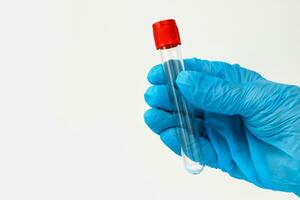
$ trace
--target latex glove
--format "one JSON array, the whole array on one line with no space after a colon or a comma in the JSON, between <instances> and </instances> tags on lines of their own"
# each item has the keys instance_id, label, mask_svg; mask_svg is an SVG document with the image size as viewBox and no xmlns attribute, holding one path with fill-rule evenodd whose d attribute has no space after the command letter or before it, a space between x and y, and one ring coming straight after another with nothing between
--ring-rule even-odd
<instances>
[{"instance_id":1,"label":"latex glove","mask_svg":"<svg viewBox=\"0 0 300 200\"><path fill-rule=\"evenodd\" d=\"M222 62L211 62L206 60L188 59L185 62L186 71L181 72L177 78L176 83L183 96L194 106L197 117L194 122L200 135L205 135L200 137L201 149L198 149L202 156L201 163L211 167L218 168L234 177L248 181L260 187L269 189L293 192L300 196L300 88L296 86L286 85L272 82L265 79L255 72L242 68L238 65L232 65ZM145 112L144 118L146 123L155 133L159 134L161 139L171 150L180 155L180 149L176 134L176 128L178 124L176 118L172 113L173 109L168 96L162 65L157 65L148 73L148 81L153 84L145 93L145 100L153 108Z\"/></svg>"}]
</instances>

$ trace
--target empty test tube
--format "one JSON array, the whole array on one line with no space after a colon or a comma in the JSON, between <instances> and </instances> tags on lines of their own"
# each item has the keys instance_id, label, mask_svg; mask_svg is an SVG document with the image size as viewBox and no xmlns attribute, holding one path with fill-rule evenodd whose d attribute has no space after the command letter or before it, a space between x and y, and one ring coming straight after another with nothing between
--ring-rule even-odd
<instances>
[{"instance_id":1,"label":"empty test tube","mask_svg":"<svg viewBox=\"0 0 300 200\"><path fill-rule=\"evenodd\" d=\"M176 85L176 79L178 74L184 69L184 65L181 53L181 47L180 49L181 42L179 32L175 20L171 19L161 21L157 22L152 25L154 38L156 47L160 54L165 76L167 84L170 101L174 108L173 114L177 117L180 126L176 129L177 133L178 140L180 144L181 149L181 153L184 163L184 165L187 171L193 174L198 174L202 171L204 166L200 164L200 157L199 136L194 129L193 122L192 120L194 116L193 109L191 109L191 106L184 98L180 93Z\"/></svg>"}]
</instances>

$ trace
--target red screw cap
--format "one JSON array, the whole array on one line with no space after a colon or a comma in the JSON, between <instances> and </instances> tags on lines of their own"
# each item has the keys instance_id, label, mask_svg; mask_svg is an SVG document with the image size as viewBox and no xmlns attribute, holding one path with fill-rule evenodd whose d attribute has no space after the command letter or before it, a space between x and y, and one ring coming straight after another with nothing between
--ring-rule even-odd
<instances>
[{"instance_id":1,"label":"red screw cap","mask_svg":"<svg viewBox=\"0 0 300 200\"><path fill-rule=\"evenodd\" d=\"M163 20L155 23L152 25L154 38L156 47L156 49L166 49L174 47L181 44L181 42L179 32L176 23L177 22L173 19L166 19L168 20Z\"/></svg>"}]
</instances>

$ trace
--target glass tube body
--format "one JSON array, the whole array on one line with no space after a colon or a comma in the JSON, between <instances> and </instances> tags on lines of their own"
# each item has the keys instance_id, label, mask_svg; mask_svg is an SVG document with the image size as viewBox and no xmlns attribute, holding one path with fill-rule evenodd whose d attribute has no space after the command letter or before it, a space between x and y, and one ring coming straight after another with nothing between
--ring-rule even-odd
<instances>
[{"instance_id":1,"label":"glass tube body","mask_svg":"<svg viewBox=\"0 0 300 200\"><path fill-rule=\"evenodd\" d=\"M187 171L193 174L198 174L202 171L204 166L199 163L200 159L200 155L199 138L198 132L194 128L192 118L195 117L193 110L190 105L179 92L179 91L176 85L176 79L178 74L183 70L185 70L183 60L182 58L180 45L170 48L160 49L159 51L161 58L168 89L169 96L173 110L173 114L177 117L179 123L179 127L176 128L178 141L179 141L181 149L181 153L184 163L184 165Z\"/></svg>"}]
</instances>

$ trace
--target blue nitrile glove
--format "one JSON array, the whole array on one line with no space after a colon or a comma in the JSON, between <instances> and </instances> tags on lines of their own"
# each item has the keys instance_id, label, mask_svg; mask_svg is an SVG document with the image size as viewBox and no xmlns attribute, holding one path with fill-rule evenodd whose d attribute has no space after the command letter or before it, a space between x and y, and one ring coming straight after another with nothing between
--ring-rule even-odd
<instances>
[{"instance_id":1,"label":"blue nitrile glove","mask_svg":"<svg viewBox=\"0 0 300 200\"><path fill-rule=\"evenodd\" d=\"M242 68L238 65L233 65L222 62L213 62L197 59L186 59L185 63L186 71L181 72L178 76L176 82L179 89L188 102L195 106L195 111L197 116L194 120L200 135L205 135L200 137L202 163L211 167L218 168L228 173L233 177L246 180L260 187L269 189L292 192L300 196L300 87L275 83L267 80L255 72ZM180 149L176 135L177 120L172 113L173 108L170 103L165 83L162 65L157 65L149 72L148 79L152 85L145 94L145 100L153 108L145 112L145 122L155 133L159 134L161 139L171 150L180 155Z\"/></svg>"}]
</instances>

